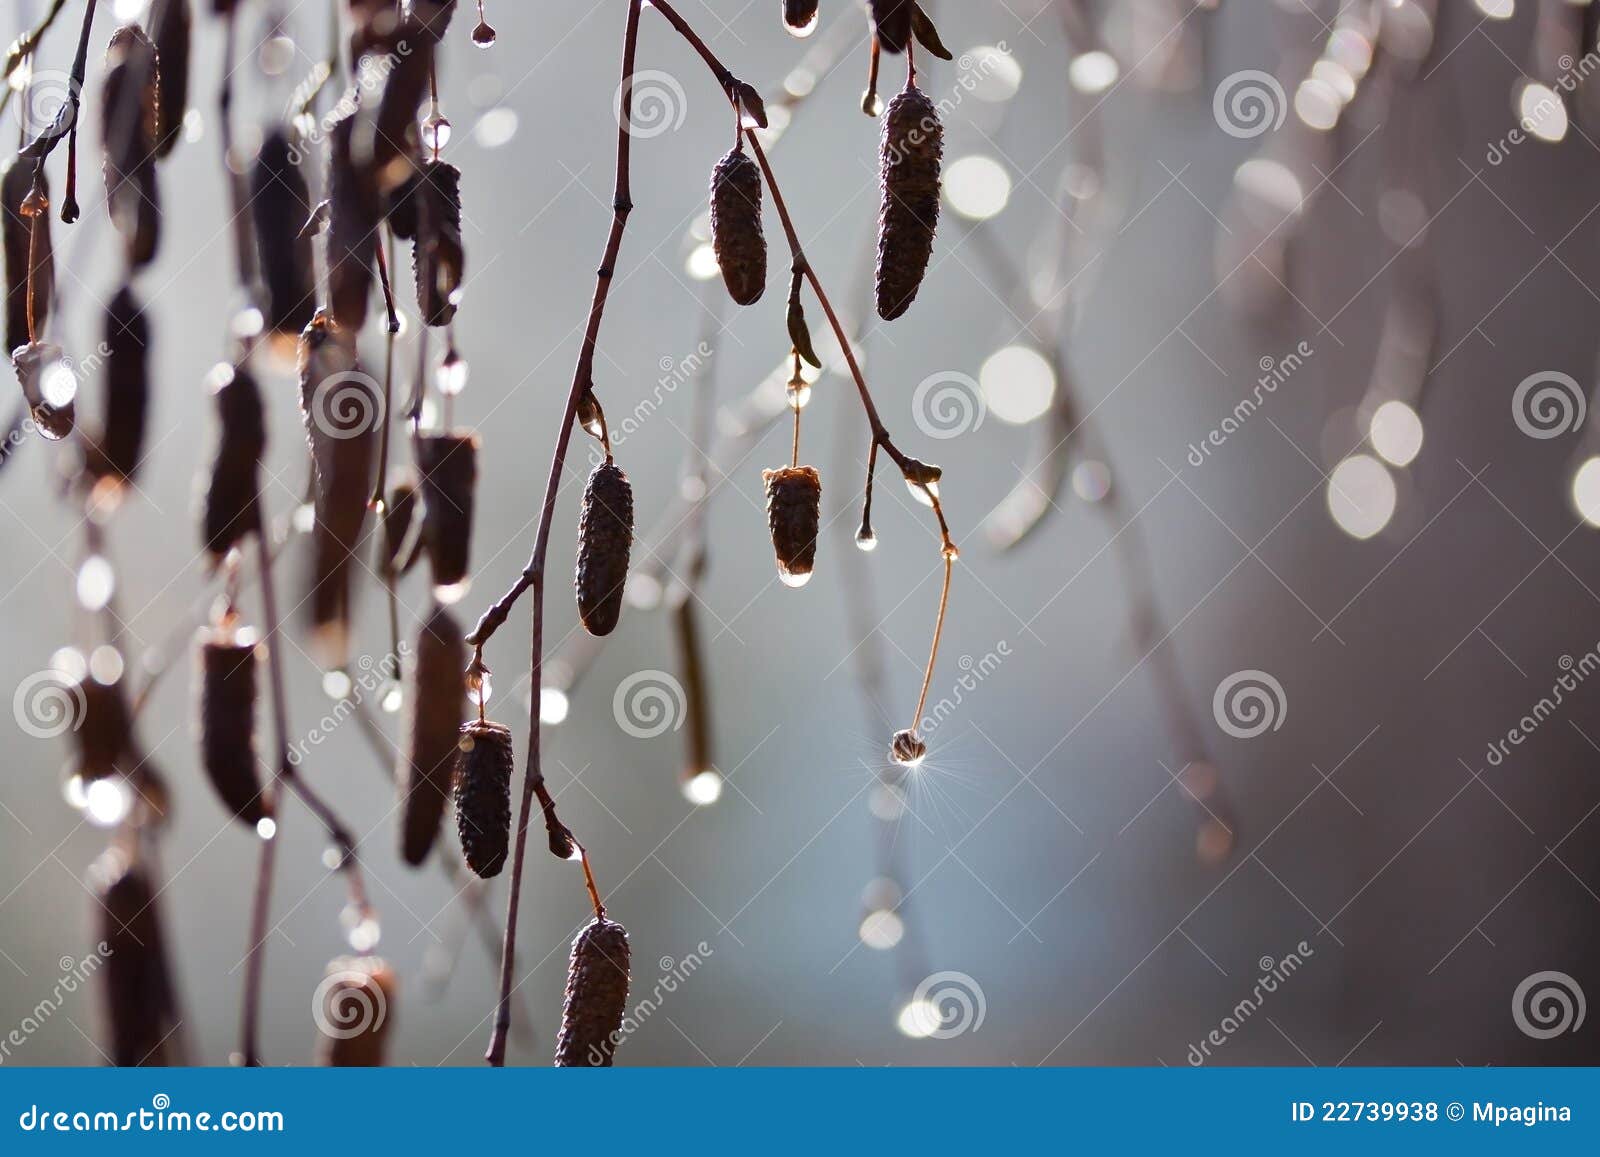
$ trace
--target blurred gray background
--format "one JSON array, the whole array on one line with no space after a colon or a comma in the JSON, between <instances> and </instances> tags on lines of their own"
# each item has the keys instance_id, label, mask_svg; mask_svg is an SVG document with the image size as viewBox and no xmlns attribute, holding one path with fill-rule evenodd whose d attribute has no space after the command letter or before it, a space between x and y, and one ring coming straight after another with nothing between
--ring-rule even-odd
<instances>
[{"instance_id":1,"label":"blurred gray background","mask_svg":"<svg viewBox=\"0 0 1600 1157\"><path fill-rule=\"evenodd\" d=\"M849 380L825 376L806 415L801 456L822 468L830 522L814 582L797 592L775 582L759 470L788 460L786 422L742 460L718 462L703 613L718 764L733 784L714 807L694 807L678 789L684 734L636 740L617 725L612 695L633 673L677 667L668 614L630 609L546 741L547 774L565 820L589 846L611 912L631 933L637 999L691 955L701 962L620 1047L619 1064L1176 1064L1237 1009L1268 966L1298 952L1302 966L1213 1050L1215 1064L1593 1063L1598 1018L1547 1040L1519 1032L1512 995L1535 972L1557 971L1598 996L1600 689L1585 684L1497 767L1484 755L1600 637L1599 544L1568 498L1583 432L1528 438L1512 419L1512 392L1529 373L1559 370L1587 386L1595 365L1597 145L1578 122L1558 145L1528 140L1491 166L1485 150L1514 127L1513 88L1528 62L1537 3L1492 21L1474 4L1446 2L1404 132L1391 103L1359 94L1313 161L1333 177L1307 203L1276 307L1242 317L1217 269L1236 167L1309 134L1297 116L1251 140L1222 131L1212 107L1217 84L1242 69L1281 74L1291 101L1340 5L1230 0L1171 34L1164 4L1106 4L1121 78L1099 94L1073 90L1058 5L1038 0L971 0L934 9L953 51L1003 44L1023 78L1011 109L964 95L948 116L947 162L982 153L1010 175L1010 202L986 235L1031 274L1055 249L1058 182L1093 114L1119 219L1077 247L1089 288L1062 348L1120 500L1119 536L1069 487L1033 537L1002 554L979 531L1047 438L996 416L942 440L920 428L913 395L933 374L969 375L1035 319L948 210L923 295L904 320L868 331L869 376L885 419L906 451L944 466L947 513L963 552L930 703L957 696L894 826L905 938L885 952L859 936L883 831L869 808L889 733L909 721L938 592L938 555L924 510L881 473L877 553L858 559L851 543L867 436ZM460 610L471 620L521 569L609 215L623 3L490 2L498 46L474 49L470 8L457 16L439 76L466 204L469 277L457 338L473 372L455 416L484 430L473 585ZM157 396L141 489L109 530L131 666L205 605L192 493L211 435L204 381L235 301L215 129L218 29L206 15L195 48L201 129L161 172L168 234L141 287L155 318ZM728 145L728 110L703 65L648 9L638 61L678 86L683 123L635 145L633 212L601 343L595 383L614 421L658 394L662 365L689 357L707 326L706 298L684 267L712 164ZM355 723L338 726L302 768L359 830L387 957L402 980L390 1056L398 1064L475 1064L487 1042L495 969L439 872L399 864L389 791ZM219 1065L235 1047L255 840L226 819L195 766L188 663L181 658L138 726L177 794L162 897L194 1061ZM0 1032L20 1023L94 939L84 872L107 838L61 800L68 741L13 732L0 790ZM1392 156L1411 157L1431 222L1424 254L1441 290L1420 457L1394 477L1399 506L1381 534L1357 541L1329 518L1326 473L1350 451L1397 269L1376 208ZM773 161L811 258L842 312L859 316L860 270L877 209L876 124L859 113L867 27L853 0L823 0L823 27L850 20L852 48L797 114ZM55 492L52 446L27 443L0 479L0 688L16 687L82 634L69 601L83 533ZM306 1063L315 1041L310 994L342 941L343 890L307 812L284 809L262 1042L268 1063ZM578 868L545 856L536 831L526 874L519 995L533 1023L512 1045L515 1063L546 1063L558 1022L568 943L588 910ZM105 225L93 133L84 135L85 222L56 230L68 342L89 351L118 270ZM774 0L681 0L680 9L738 74L772 93L810 45L784 34ZM758 306L722 316L710 368L721 400L748 392L785 354L782 238L769 209L773 280ZM618 448L646 528L671 500L686 452L692 390L675 389ZM97 994L79 993L28 1037L8 1063L99 1064ZM1234 672L1256 670L1281 684L1278 728L1236 739L1213 719L1212 694ZM944 1039L908 1037L896 1024L921 980L950 971L983 1017ZM1130 533L1147 543L1165 646L1154 658L1130 636L1118 547ZM560 642L577 626L566 582L587 443L576 442L551 549L550 633ZM499 685L491 714L525 735L526 601L488 651ZM1275 361L1306 341L1316 353L1199 467L1187 457ZM1187 760L1209 755L1223 789L1207 799L1234 834L1223 858L1196 854L1206 814L1171 778ZM868 585L885 702L862 703L846 606ZM304 456L292 378L269 377L274 467ZM291 729L303 735L332 707L309 660L290 646ZM324 51L324 5L283 3L300 77ZM1155 66L1187 35L1209 55L1188 92L1164 89ZM1199 750L1178 749L1156 681L1169 655ZM383 607L375 589L363 598L357 654L382 655ZM246 123L278 115L286 92L255 83L240 97ZM955 101L962 66L923 59L929 93ZM50 37L39 69L65 68L77 5ZM401 592L408 632L428 600L421 570ZM247 0L245 42L261 43L272 6ZM299 467L267 499L278 516L299 501ZM427 980L428 962L460 949L446 987ZM1004 659L970 690L957 680L997 649ZM112 14L103 11L91 60L91 95ZM885 59L885 91L900 85L904 64Z\"/></svg>"}]
</instances>

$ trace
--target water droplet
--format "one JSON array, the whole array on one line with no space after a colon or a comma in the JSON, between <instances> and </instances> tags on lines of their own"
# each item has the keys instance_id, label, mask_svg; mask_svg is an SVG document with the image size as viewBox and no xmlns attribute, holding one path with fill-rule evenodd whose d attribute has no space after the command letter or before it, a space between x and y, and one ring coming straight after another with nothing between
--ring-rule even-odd
<instances>
[{"instance_id":1,"label":"water droplet","mask_svg":"<svg viewBox=\"0 0 1600 1157\"><path fill-rule=\"evenodd\" d=\"M570 711L570 700L565 691L555 687L543 687L540 693L539 717L542 724L557 725L565 721Z\"/></svg>"},{"instance_id":2,"label":"water droplet","mask_svg":"<svg viewBox=\"0 0 1600 1157\"><path fill-rule=\"evenodd\" d=\"M435 371L435 382L442 395L453 397L461 394L469 378L469 365L456 350L451 349Z\"/></svg>"},{"instance_id":3,"label":"water droplet","mask_svg":"<svg viewBox=\"0 0 1600 1157\"><path fill-rule=\"evenodd\" d=\"M481 19L474 29L472 35L472 40L479 48L488 49L496 43L496 30L486 21Z\"/></svg>"},{"instance_id":4,"label":"water droplet","mask_svg":"<svg viewBox=\"0 0 1600 1157\"><path fill-rule=\"evenodd\" d=\"M80 568L77 578L77 597L84 608L91 611L103 609L109 603L115 588L115 576L110 562L101 556L95 555L87 559Z\"/></svg>"},{"instance_id":5,"label":"water droplet","mask_svg":"<svg viewBox=\"0 0 1600 1157\"><path fill-rule=\"evenodd\" d=\"M448 145L452 130L450 120L435 112L424 120L421 127L423 145L433 152L439 152Z\"/></svg>"},{"instance_id":6,"label":"water droplet","mask_svg":"<svg viewBox=\"0 0 1600 1157\"><path fill-rule=\"evenodd\" d=\"M791 588L798 589L808 584L812 576L812 572L808 571L801 573L780 569L779 576L782 583Z\"/></svg>"},{"instance_id":7,"label":"water droplet","mask_svg":"<svg viewBox=\"0 0 1600 1157\"><path fill-rule=\"evenodd\" d=\"M878 535L868 526L858 531L855 539L858 549L864 552L870 552L875 551L879 543Z\"/></svg>"},{"instance_id":8,"label":"water droplet","mask_svg":"<svg viewBox=\"0 0 1600 1157\"><path fill-rule=\"evenodd\" d=\"M491 676L486 672L478 672L468 676L468 696L473 705L485 710L492 696L493 688Z\"/></svg>"},{"instance_id":9,"label":"water droplet","mask_svg":"<svg viewBox=\"0 0 1600 1157\"><path fill-rule=\"evenodd\" d=\"M723 789L723 777L715 768L706 768L688 777L683 781L682 790L686 799L698 806L708 806L715 803L721 796Z\"/></svg>"},{"instance_id":10,"label":"water droplet","mask_svg":"<svg viewBox=\"0 0 1600 1157\"><path fill-rule=\"evenodd\" d=\"M819 5L812 13L809 19L797 24L791 23L786 20L785 25L788 32L797 39L809 38L817 29L821 14Z\"/></svg>"},{"instance_id":11,"label":"water droplet","mask_svg":"<svg viewBox=\"0 0 1600 1157\"><path fill-rule=\"evenodd\" d=\"M789 405L791 409L798 412L807 406L812 396L812 389L810 385L802 384L797 387L792 385L788 387L787 396Z\"/></svg>"},{"instance_id":12,"label":"water droplet","mask_svg":"<svg viewBox=\"0 0 1600 1157\"><path fill-rule=\"evenodd\" d=\"M391 714L397 713L401 708L403 701L403 692L400 684L393 684L385 692L382 698L381 705L384 712Z\"/></svg>"},{"instance_id":13,"label":"water droplet","mask_svg":"<svg viewBox=\"0 0 1600 1157\"><path fill-rule=\"evenodd\" d=\"M276 821L270 817L263 817L256 823L256 832L261 840L270 840L274 838L277 830Z\"/></svg>"}]
</instances>

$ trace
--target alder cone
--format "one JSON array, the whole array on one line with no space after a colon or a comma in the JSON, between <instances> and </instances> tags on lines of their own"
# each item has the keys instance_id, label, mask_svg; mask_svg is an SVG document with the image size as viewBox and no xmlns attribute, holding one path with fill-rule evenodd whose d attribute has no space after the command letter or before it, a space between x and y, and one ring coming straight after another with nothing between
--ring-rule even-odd
<instances>
[{"instance_id":1,"label":"alder cone","mask_svg":"<svg viewBox=\"0 0 1600 1157\"><path fill-rule=\"evenodd\" d=\"M265 323L270 332L296 335L311 322L316 306L312 238L301 232L312 210L308 184L294 160L295 154L285 131L276 127L265 136L250 176L249 193L265 302Z\"/></svg>"},{"instance_id":2,"label":"alder cone","mask_svg":"<svg viewBox=\"0 0 1600 1157\"><path fill-rule=\"evenodd\" d=\"M515 766L511 730L494 722L472 721L461 727L454 787L454 797L458 834L465 860L474 873L485 880L499 874L507 859L511 818L510 789Z\"/></svg>"},{"instance_id":3,"label":"alder cone","mask_svg":"<svg viewBox=\"0 0 1600 1157\"><path fill-rule=\"evenodd\" d=\"M127 759L132 750L132 718L120 682L105 683L91 675L87 675L71 689L70 697L75 701L73 729L77 749L75 771L87 783L112 776L132 762Z\"/></svg>"},{"instance_id":4,"label":"alder cone","mask_svg":"<svg viewBox=\"0 0 1600 1157\"><path fill-rule=\"evenodd\" d=\"M259 466L266 444L263 407L258 384L245 368L222 364L213 373L212 382L219 427L217 448L203 500L202 537L213 570L230 550L259 528Z\"/></svg>"},{"instance_id":5,"label":"alder cone","mask_svg":"<svg viewBox=\"0 0 1600 1157\"><path fill-rule=\"evenodd\" d=\"M562 1022L558 1037L555 1063L556 1067L611 1067L618 1033L625 1013L629 984L630 949L627 934L622 926L602 916L591 921L576 937L571 951Z\"/></svg>"},{"instance_id":6,"label":"alder cone","mask_svg":"<svg viewBox=\"0 0 1600 1157\"><path fill-rule=\"evenodd\" d=\"M315 1058L320 1065L338 1067L379 1067L385 1062L388 1032L397 993L397 978L391 967L380 957L336 957L327 967L324 979L316 990L322 999L313 1014L320 1034Z\"/></svg>"},{"instance_id":7,"label":"alder cone","mask_svg":"<svg viewBox=\"0 0 1600 1157\"><path fill-rule=\"evenodd\" d=\"M894 54L904 52L911 37L914 0L869 0L870 11L879 42L884 51Z\"/></svg>"},{"instance_id":8,"label":"alder cone","mask_svg":"<svg viewBox=\"0 0 1600 1157\"><path fill-rule=\"evenodd\" d=\"M156 904L157 898L146 871L137 864L130 864L119 850L106 852L90 871L95 881L100 937L105 946L99 970L104 979L104 1007L110 1035L110 1059L116 1067L167 1065L172 1030L177 1021L177 1004Z\"/></svg>"},{"instance_id":9,"label":"alder cone","mask_svg":"<svg viewBox=\"0 0 1600 1157\"><path fill-rule=\"evenodd\" d=\"M160 240L161 216L155 164L160 117L158 56L155 45L137 24L119 27L112 35L106 54L106 69L102 87L101 124L104 175L110 219L125 241L129 263L136 268L152 261Z\"/></svg>"},{"instance_id":10,"label":"alder cone","mask_svg":"<svg viewBox=\"0 0 1600 1157\"><path fill-rule=\"evenodd\" d=\"M767 248L762 225L762 179L759 165L744 151L741 143L720 159L714 169L711 184L711 226L714 251L730 296L738 305L751 305L764 293L767 271Z\"/></svg>"},{"instance_id":11,"label":"alder cone","mask_svg":"<svg viewBox=\"0 0 1600 1157\"><path fill-rule=\"evenodd\" d=\"M906 88L893 98L885 115L881 141L881 202L876 288L878 313L885 320L894 320L905 313L917 295L930 261L939 214L943 129L934 102L918 88Z\"/></svg>"},{"instance_id":12,"label":"alder cone","mask_svg":"<svg viewBox=\"0 0 1600 1157\"><path fill-rule=\"evenodd\" d=\"M90 468L98 477L109 477L125 483L133 478L141 461L150 397L148 362L150 335L148 319L129 286L121 288L106 308L103 333L106 351L105 408L102 429L88 456Z\"/></svg>"},{"instance_id":13,"label":"alder cone","mask_svg":"<svg viewBox=\"0 0 1600 1157\"><path fill-rule=\"evenodd\" d=\"M464 671L467 664L467 651L460 625L446 609L437 605L420 629L408 700L409 715L399 771L402 858L413 867L421 864L437 839L451 787L465 698Z\"/></svg>"},{"instance_id":14,"label":"alder cone","mask_svg":"<svg viewBox=\"0 0 1600 1157\"><path fill-rule=\"evenodd\" d=\"M255 715L257 692L257 658L255 645L239 643L230 636L216 635L202 638L199 644L199 724L202 767L222 803L237 820L253 828L267 814L257 765Z\"/></svg>"},{"instance_id":15,"label":"alder cone","mask_svg":"<svg viewBox=\"0 0 1600 1157\"><path fill-rule=\"evenodd\" d=\"M151 34L158 52L158 129L156 139L157 158L170 154L180 135L188 104L192 15L190 0L153 0L149 18Z\"/></svg>"},{"instance_id":16,"label":"alder cone","mask_svg":"<svg viewBox=\"0 0 1600 1157\"><path fill-rule=\"evenodd\" d=\"M468 576L476 474L476 456L480 439L473 431L419 435L416 441L416 453L424 504L423 536L427 547L435 588L450 587L463 582Z\"/></svg>"},{"instance_id":17,"label":"alder cone","mask_svg":"<svg viewBox=\"0 0 1600 1157\"><path fill-rule=\"evenodd\" d=\"M813 571L820 521L821 486L818 472L813 466L793 466L763 471L769 524L780 575L787 580L804 580Z\"/></svg>"},{"instance_id":18,"label":"alder cone","mask_svg":"<svg viewBox=\"0 0 1600 1157\"><path fill-rule=\"evenodd\" d=\"M634 525L633 497L630 483L622 470L609 458L594 469L587 482L580 519L575 583L580 620L588 633L603 637L614 630L620 617L629 564Z\"/></svg>"},{"instance_id":19,"label":"alder cone","mask_svg":"<svg viewBox=\"0 0 1600 1157\"><path fill-rule=\"evenodd\" d=\"M36 250L33 254L35 330L41 334L45 331L54 293L55 275L50 212L46 209L31 217L23 214L23 205L32 188L35 169L33 161L17 158L8 165L0 177L0 245L3 249L6 293L5 306L5 355L31 341L27 317L28 272L33 228L38 230ZM48 200L48 184L41 173L41 189Z\"/></svg>"}]
</instances>

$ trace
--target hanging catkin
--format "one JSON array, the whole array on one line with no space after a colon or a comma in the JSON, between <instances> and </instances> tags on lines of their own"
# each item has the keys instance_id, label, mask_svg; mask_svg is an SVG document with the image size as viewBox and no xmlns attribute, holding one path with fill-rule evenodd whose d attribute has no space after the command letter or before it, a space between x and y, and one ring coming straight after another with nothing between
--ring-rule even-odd
<instances>
[{"instance_id":1,"label":"hanging catkin","mask_svg":"<svg viewBox=\"0 0 1600 1157\"><path fill-rule=\"evenodd\" d=\"M32 189L36 167L34 162L19 158L11 161L0 177L0 239L3 243L6 293L5 312L5 355L30 342L28 318L28 273L31 259L33 271L34 333L43 335L51 307L55 281L50 212L35 202L36 213L25 212L24 205ZM48 203L48 186L40 173L43 200Z\"/></svg>"},{"instance_id":2,"label":"hanging catkin","mask_svg":"<svg viewBox=\"0 0 1600 1157\"><path fill-rule=\"evenodd\" d=\"M914 0L868 0L873 23L880 44L885 52L896 53L904 52L910 39Z\"/></svg>"},{"instance_id":3,"label":"hanging catkin","mask_svg":"<svg viewBox=\"0 0 1600 1157\"><path fill-rule=\"evenodd\" d=\"M402 554L414 518L417 501L417 485L408 477L395 483L385 501L382 515L380 548L382 569L403 574Z\"/></svg>"},{"instance_id":4,"label":"hanging catkin","mask_svg":"<svg viewBox=\"0 0 1600 1157\"><path fill-rule=\"evenodd\" d=\"M76 708L73 729L77 749L74 771L86 783L110 777L127 768L132 744L131 717L120 681L106 683L89 674L73 686L72 693Z\"/></svg>"},{"instance_id":5,"label":"hanging catkin","mask_svg":"<svg viewBox=\"0 0 1600 1157\"><path fill-rule=\"evenodd\" d=\"M620 617L629 564L634 521L632 489L625 473L609 458L594 468L587 482L580 518L575 584L580 620L587 631L594 636L607 636L615 628Z\"/></svg>"},{"instance_id":6,"label":"hanging catkin","mask_svg":"<svg viewBox=\"0 0 1600 1157\"><path fill-rule=\"evenodd\" d=\"M172 150L182 129L188 103L192 14L190 0L153 0L149 17L151 35L158 52L159 78L159 121L156 139L156 155L163 158Z\"/></svg>"},{"instance_id":7,"label":"hanging catkin","mask_svg":"<svg viewBox=\"0 0 1600 1157\"><path fill-rule=\"evenodd\" d=\"M145 314L129 286L122 287L107 306L104 320L105 378L105 409L101 430L87 458L94 475L124 484L135 476L142 454L150 397L148 366L149 325Z\"/></svg>"},{"instance_id":8,"label":"hanging catkin","mask_svg":"<svg viewBox=\"0 0 1600 1157\"><path fill-rule=\"evenodd\" d=\"M821 483L817 470L811 466L793 466L763 471L769 524L780 577L787 586L799 587L808 581L814 566L820 520Z\"/></svg>"},{"instance_id":9,"label":"hanging catkin","mask_svg":"<svg viewBox=\"0 0 1600 1157\"><path fill-rule=\"evenodd\" d=\"M177 1007L157 906L157 896L143 867L129 861L124 852L115 848L107 851L91 868L103 949L99 970L104 979L104 1009L109 1030L111 1063L119 1067L164 1065L170 1062Z\"/></svg>"},{"instance_id":10,"label":"hanging catkin","mask_svg":"<svg viewBox=\"0 0 1600 1157\"><path fill-rule=\"evenodd\" d=\"M419 22L407 15L371 50L374 56L382 52L385 71L375 113L362 123L370 125L371 138L365 149L370 158L373 176L380 194L393 190L412 176L420 159L418 112L429 91L434 59L434 45Z\"/></svg>"},{"instance_id":11,"label":"hanging catkin","mask_svg":"<svg viewBox=\"0 0 1600 1157\"><path fill-rule=\"evenodd\" d=\"M336 121L328 134L328 218L326 255L330 307L333 317L352 334L358 332L366 320L374 273L380 201L369 158L358 157L352 143L358 113L353 112Z\"/></svg>"},{"instance_id":12,"label":"hanging catkin","mask_svg":"<svg viewBox=\"0 0 1600 1157\"><path fill-rule=\"evenodd\" d=\"M302 416L313 461L315 477L311 610L319 647L329 665L342 666L347 652L351 588L350 570L371 495L379 439L384 416L374 383L357 368L353 335L325 313L318 313L301 336L299 355L300 396Z\"/></svg>"},{"instance_id":13,"label":"hanging catkin","mask_svg":"<svg viewBox=\"0 0 1600 1157\"><path fill-rule=\"evenodd\" d=\"M885 320L893 320L904 314L916 297L929 263L939 216L940 171L943 148L943 129L934 102L917 87L907 87L893 98L885 115L881 140L881 203L876 287L878 313Z\"/></svg>"},{"instance_id":14,"label":"hanging catkin","mask_svg":"<svg viewBox=\"0 0 1600 1157\"><path fill-rule=\"evenodd\" d=\"M412 675L412 684L405 697L409 712L399 773L402 857L412 867L421 864L437 838L450 791L465 700L464 671L468 660L461 627L446 609L437 605L420 629Z\"/></svg>"},{"instance_id":15,"label":"hanging catkin","mask_svg":"<svg viewBox=\"0 0 1600 1157\"><path fill-rule=\"evenodd\" d=\"M295 152L284 129L275 127L266 134L251 172L249 194L263 290L266 329L275 334L298 335L311 320L316 306L312 236L302 230L311 212L310 197L306 181L295 161Z\"/></svg>"},{"instance_id":16,"label":"hanging catkin","mask_svg":"<svg viewBox=\"0 0 1600 1157\"><path fill-rule=\"evenodd\" d=\"M416 439L416 456L424 504L423 534L432 570L433 583L437 598L460 597L468 574L479 436L469 430L456 432L419 435Z\"/></svg>"},{"instance_id":17,"label":"hanging catkin","mask_svg":"<svg viewBox=\"0 0 1600 1157\"><path fill-rule=\"evenodd\" d=\"M218 432L217 447L203 499L202 539L213 570L227 553L251 533L259 530L258 504L259 466L266 444L263 408L258 385L247 369L222 363L214 369L208 381L216 404Z\"/></svg>"},{"instance_id":18,"label":"hanging catkin","mask_svg":"<svg viewBox=\"0 0 1600 1157\"><path fill-rule=\"evenodd\" d=\"M199 692L198 697L201 764L225 808L239 821L253 828L267 814L257 764L255 714L257 691L257 657L254 642L241 642L232 631L203 631L198 641Z\"/></svg>"},{"instance_id":19,"label":"hanging catkin","mask_svg":"<svg viewBox=\"0 0 1600 1157\"><path fill-rule=\"evenodd\" d=\"M508 728L494 722L472 721L462 727L454 783L454 799L458 834L465 860L472 871L483 879L499 875L507 858L511 817L510 790L514 767L512 735Z\"/></svg>"},{"instance_id":20,"label":"hanging catkin","mask_svg":"<svg viewBox=\"0 0 1600 1157\"><path fill-rule=\"evenodd\" d=\"M767 250L762 224L762 179L759 165L744 151L742 141L717 162L711 180L711 226L714 251L730 296L738 305L751 305L763 295L767 270Z\"/></svg>"},{"instance_id":21,"label":"hanging catkin","mask_svg":"<svg viewBox=\"0 0 1600 1157\"><path fill-rule=\"evenodd\" d=\"M783 19L788 31L799 36L807 36L814 30L818 19L819 0L782 0Z\"/></svg>"},{"instance_id":22,"label":"hanging catkin","mask_svg":"<svg viewBox=\"0 0 1600 1157\"><path fill-rule=\"evenodd\" d=\"M629 985L630 952L627 934L621 925L599 915L578 934L571 951L562 1022L558 1038L555 1064L559 1067L611 1067L625 1011Z\"/></svg>"},{"instance_id":23,"label":"hanging catkin","mask_svg":"<svg viewBox=\"0 0 1600 1157\"><path fill-rule=\"evenodd\" d=\"M159 242L161 215L155 165L157 136L160 124L158 61L155 45L138 25L130 24L117 29L112 35L106 56L101 107L101 126L104 174L110 218L125 242L129 263L137 269L153 259Z\"/></svg>"},{"instance_id":24,"label":"hanging catkin","mask_svg":"<svg viewBox=\"0 0 1600 1157\"><path fill-rule=\"evenodd\" d=\"M398 981L392 968L380 957L339 957L330 962L315 994L319 999L313 1012L319 1035L316 1054L317 1064L336 1067L378 1067L385 1062L388 1031L395 1012Z\"/></svg>"},{"instance_id":25,"label":"hanging catkin","mask_svg":"<svg viewBox=\"0 0 1600 1157\"><path fill-rule=\"evenodd\" d=\"M411 213L415 216L413 247L413 269L419 310L426 325L444 326L454 318L464 276L464 251L461 228L460 170L448 163L429 161L422 169L415 183L410 186Z\"/></svg>"}]
</instances>

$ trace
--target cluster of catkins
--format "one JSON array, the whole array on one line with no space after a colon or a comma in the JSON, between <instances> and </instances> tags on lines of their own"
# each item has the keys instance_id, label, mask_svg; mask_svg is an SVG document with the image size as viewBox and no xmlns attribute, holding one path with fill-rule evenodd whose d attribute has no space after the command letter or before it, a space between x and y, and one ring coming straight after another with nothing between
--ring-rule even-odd
<instances>
[{"instance_id":1,"label":"cluster of catkins","mask_svg":"<svg viewBox=\"0 0 1600 1157\"><path fill-rule=\"evenodd\" d=\"M914 71L908 67L907 85L891 102L884 116L880 149L881 208L879 217L876 306L884 321L902 317L914 300L929 266L939 214L943 129L937 106L916 84ZM738 305L751 305L762 297L767 275L767 247L762 225L763 175L759 163L747 153L743 136L713 168L710 191L710 216L713 247L728 293ZM820 520L821 482L816 467L796 463L763 472L769 527L780 577L789 586L804 586L813 571ZM929 18L913 0L873 0L869 5L876 45L891 53L907 53L913 37L938 56L949 58ZM819 368L800 303L803 273L796 271L791 285L788 325L796 371L790 386L790 404L798 411L809 392L799 371L802 359ZM784 25L798 35L808 35L818 20L817 0L783 0Z\"/></svg>"}]
</instances>

